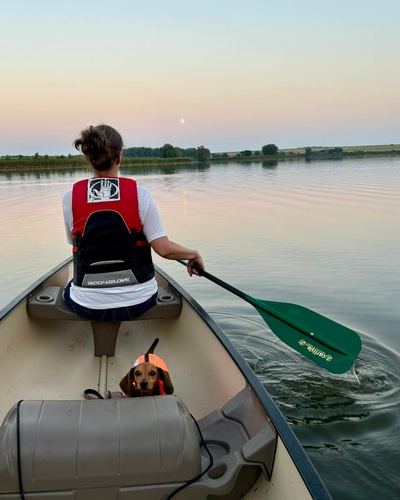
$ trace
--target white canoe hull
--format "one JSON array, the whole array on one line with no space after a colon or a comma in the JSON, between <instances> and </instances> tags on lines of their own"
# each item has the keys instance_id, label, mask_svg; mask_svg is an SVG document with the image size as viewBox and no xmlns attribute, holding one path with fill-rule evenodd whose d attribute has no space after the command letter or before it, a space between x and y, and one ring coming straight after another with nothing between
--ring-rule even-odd
<instances>
[{"instance_id":1,"label":"white canoe hull","mask_svg":"<svg viewBox=\"0 0 400 500\"><path fill-rule=\"evenodd\" d=\"M330 498L318 475L278 409L246 363L202 308L162 271L158 270L157 279L160 287L165 287L181 300L181 312L171 317L156 319L142 319L121 323L113 353L95 352L92 326L90 321L33 317L28 301L39 296L44 287L63 287L66 280L66 261L2 311L0 330L0 364L3 386L0 396L0 422L7 417L0 429L0 455L6 457L0 465L0 500L15 499L22 489L26 498L76 498L80 500L127 499L164 499L186 481L178 480L180 472L174 469L169 480L152 485L151 473L141 485L139 472L135 477L116 472L115 477L104 480L104 471L96 484L96 471L91 470L86 478L75 471L75 478L65 478L60 472L58 480L49 476L46 487L46 456L50 454L51 443L47 443L40 457L33 447L41 448L36 437L30 449L23 451L21 443L13 444L13 435L20 430L26 442L30 425L37 433L46 418L42 415L33 423L26 417L21 417L22 432L17 426L15 404L22 400L20 411L44 401L48 405L55 404L57 408L65 403L71 411L77 406L84 409L99 402L83 401L83 391L89 387L104 394L106 390L119 391L119 381L129 370L133 361L147 350L156 337L160 339L156 352L168 365L176 394L167 398L177 398L206 431L208 417L242 399L245 403L236 403L240 408L251 405L251 415L245 417L250 442L238 450L228 450L229 444L218 445L218 438L209 437L210 451L216 450L214 465L203 477L176 494L177 499L207 498L207 494L226 499L244 498L251 500L265 499L272 500ZM234 484L223 476L229 475L232 458L252 471L250 475ZM103 402L100 411L121 413L122 405L133 404L131 400ZM93 430L94 443L108 435L108 429ZM140 440L140 421L132 417L132 423ZM103 450L94 446L93 461L99 460ZM200 468L204 469L209 460L202 451ZM258 458L269 455L259 466ZM71 437L80 432L71 428ZM111 470L114 462L110 462L105 470ZM170 422L182 429L181 422ZM160 451L156 458L165 460ZM103 461L114 459L107 454ZM72 439L67 432L63 439ZM76 428L84 424L80 419Z\"/></svg>"}]
</instances>

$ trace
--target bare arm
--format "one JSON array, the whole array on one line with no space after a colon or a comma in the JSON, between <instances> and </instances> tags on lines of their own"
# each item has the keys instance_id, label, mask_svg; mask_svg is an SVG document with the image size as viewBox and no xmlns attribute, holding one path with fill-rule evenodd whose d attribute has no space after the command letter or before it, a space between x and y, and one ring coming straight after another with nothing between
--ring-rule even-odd
<instances>
[{"instance_id":1,"label":"bare arm","mask_svg":"<svg viewBox=\"0 0 400 500\"><path fill-rule=\"evenodd\" d=\"M204 269L204 265L203 260L198 251L193 249L190 249L172 241L166 236L153 240L150 244L152 248L157 254L166 259L173 260L188 260L187 269L190 276L194 274L199 276L199 274L194 267L195 265L203 269Z\"/></svg>"}]
</instances>

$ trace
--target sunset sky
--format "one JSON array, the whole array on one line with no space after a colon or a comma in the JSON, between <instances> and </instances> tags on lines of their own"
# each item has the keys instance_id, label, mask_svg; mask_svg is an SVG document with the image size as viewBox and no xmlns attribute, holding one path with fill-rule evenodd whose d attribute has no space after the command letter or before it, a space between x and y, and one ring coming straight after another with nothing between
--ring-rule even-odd
<instances>
[{"instance_id":1,"label":"sunset sky","mask_svg":"<svg viewBox=\"0 0 400 500\"><path fill-rule=\"evenodd\" d=\"M214 152L262 149L263 144L274 143L280 148L311 146L334 146L400 143L400 0L349 1L293 0L274 1L262 0L151 0L146 2L133 0L14 0L0 3L0 156L10 154L75 154L72 142L82 129L90 124L109 123L122 133L126 147L141 146L159 147L167 142L183 148L203 145Z\"/></svg>"}]
</instances>

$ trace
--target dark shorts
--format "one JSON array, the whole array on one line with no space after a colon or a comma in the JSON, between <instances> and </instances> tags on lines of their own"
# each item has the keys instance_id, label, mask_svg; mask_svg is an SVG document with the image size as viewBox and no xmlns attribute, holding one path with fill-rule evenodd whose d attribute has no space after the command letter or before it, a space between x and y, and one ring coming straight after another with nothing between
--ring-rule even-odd
<instances>
[{"instance_id":1,"label":"dark shorts","mask_svg":"<svg viewBox=\"0 0 400 500\"><path fill-rule=\"evenodd\" d=\"M126 307L122 307L109 309L91 309L80 305L76 303L71 299L70 294L71 282L69 282L64 290L63 296L66 303L71 310L77 315L90 320L103 322L118 321L129 321L143 314L152 307L156 305L157 297L157 292L151 298L144 302L139 304Z\"/></svg>"}]
</instances>

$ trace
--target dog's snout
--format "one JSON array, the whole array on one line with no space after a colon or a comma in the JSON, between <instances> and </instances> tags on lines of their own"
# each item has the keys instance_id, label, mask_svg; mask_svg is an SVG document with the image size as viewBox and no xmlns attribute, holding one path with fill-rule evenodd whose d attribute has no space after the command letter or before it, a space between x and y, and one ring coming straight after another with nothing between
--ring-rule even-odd
<instances>
[{"instance_id":1,"label":"dog's snout","mask_svg":"<svg viewBox=\"0 0 400 500\"><path fill-rule=\"evenodd\" d=\"M140 381L140 384L141 388L145 389L148 385L148 380L146 379L144 379Z\"/></svg>"}]
</instances>

